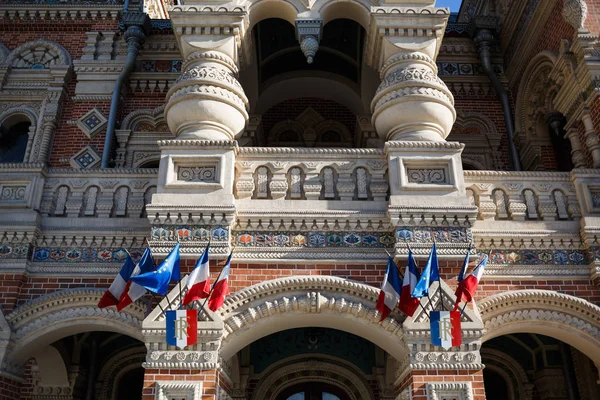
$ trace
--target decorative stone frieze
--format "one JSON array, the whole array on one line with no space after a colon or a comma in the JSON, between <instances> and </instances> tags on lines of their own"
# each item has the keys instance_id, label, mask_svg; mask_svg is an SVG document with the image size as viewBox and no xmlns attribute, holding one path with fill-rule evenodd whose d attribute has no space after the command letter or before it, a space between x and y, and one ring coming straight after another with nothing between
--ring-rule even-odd
<instances>
[{"instance_id":1,"label":"decorative stone frieze","mask_svg":"<svg viewBox=\"0 0 600 400\"><path fill-rule=\"evenodd\" d=\"M373 122L381 139L389 140L445 141L456 118L453 95L443 82L437 76L437 68L435 61L441 42L441 37L449 16L444 9L427 9L428 13L391 7L376 7L371 15L371 25L367 47L366 60L372 67L380 71L381 83L376 92L371 105Z\"/></svg>"}]
</instances>

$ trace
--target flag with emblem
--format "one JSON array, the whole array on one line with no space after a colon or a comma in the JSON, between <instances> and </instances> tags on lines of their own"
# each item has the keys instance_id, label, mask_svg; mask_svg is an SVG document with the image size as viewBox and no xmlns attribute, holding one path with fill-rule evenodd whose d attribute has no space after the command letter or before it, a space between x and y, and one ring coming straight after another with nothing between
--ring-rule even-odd
<instances>
[{"instance_id":1,"label":"flag with emblem","mask_svg":"<svg viewBox=\"0 0 600 400\"><path fill-rule=\"evenodd\" d=\"M167 344L183 349L197 343L197 326L198 314L196 309L191 310L170 310L166 311L166 338Z\"/></svg>"},{"instance_id":2,"label":"flag with emblem","mask_svg":"<svg viewBox=\"0 0 600 400\"><path fill-rule=\"evenodd\" d=\"M460 346L462 343L462 335L460 317L460 311L432 311L429 316L430 320L430 325L431 343L435 346L441 347L447 350L455 346Z\"/></svg>"},{"instance_id":3,"label":"flag with emblem","mask_svg":"<svg viewBox=\"0 0 600 400\"><path fill-rule=\"evenodd\" d=\"M457 304L464 298L468 303L472 300L479 283L482 278L485 268L488 262L489 256L485 255L474 270L465 278L461 281L459 283L456 293L457 298L455 308L457 308Z\"/></svg>"},{"instance_id":4,"label":"flag with emblem","mask_svg":"<svg viewBox=\"0 0 600 400\"><path fill-rule=\"evenodd\" d=\"M131 278L132 282L136 283L150 291L164 296L167 293L169 282L180 280L180 245L178 242L165 259L154 271L143 273L137 276Z\"/></svg>"},{"instance_id":5,"label":"flag with emblem","mask_svg":"<svg viewBox=\"0 0 600 400\"><path fill-rule=\"evenodd\" d=\"M415 287L412 292L412 297L421 299L424 296L428 295L429 289L431 282L438 281L440 280L439 275L439 268L436 247L436 245L434 241L428 260L419 281Z\"/></svg>"},{"instance_id":6,"label":"flag with emblem","mask_svg":"<svg viewBox=\"0 0 600 400\"><path fill-rule=\"evenodd\" d=\"M386 272L376 304L376 308L379 312L381 316L379 321L383 321L394 310L400 299L401 287L399 275L396 266L391 257L388 260Z\"/></svg>"}]
</instances>

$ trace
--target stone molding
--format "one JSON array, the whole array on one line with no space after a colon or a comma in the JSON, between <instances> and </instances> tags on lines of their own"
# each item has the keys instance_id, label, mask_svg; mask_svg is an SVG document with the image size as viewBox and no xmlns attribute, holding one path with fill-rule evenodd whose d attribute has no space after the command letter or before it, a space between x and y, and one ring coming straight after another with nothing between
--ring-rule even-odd
<instances>
[{"instance_id":1,"label":"stone molding","mask_svg":"<svg viewBox=\"0 0 600 400\"><path fill-rule=\"evenodd\" d=\"M29 21L36 18L56 20L97 19L116 19L120 17L123 6L119 4L112 5L98 2L91 2L88 4L82 3L75 6L69 3L63 4L28 4L27 9L19 4L4 4L0 5L0 16L12 20L20 19Z\"/></svg>"},{"instance_id":2,"label":"stone molding","mask_svg":"<svg viewBox=\"0 0 600 400\"><path fill-rule=\"evenodd\" d=\"M183 398L187 400L202 400L202 382L174 381L158 381L155 383L156 387L156 400L168 400L174 398Z\"/></svg>"},{"instance_id":3,"label":"stone molding","mask_svg":"<svg viewBox=\"0 0 600 400\"><path fill-rule=\"evenodd\" d=\"M600 360L600 352L596 350L600 347L600 307L583 299L553 291L541 290L519 290L493 295L478 302L486 332L482 338L484 342L494 337L511 331L511 326L518 330L520 324L531 324L532 320L538 323L551 323L548 328L559 328L569 336L573 336L572 340L561 339L576 347L585 349L594 346L596 354L588 353L589 357L597 364Z\"/></svg>"},{"instance_id":4,"label":"stone molding","mask_svg":"<svg viewBox=\"0 0 600 400\"><path fill-rule=\"evenodd\" d=\"M452 399L461 400L474 400L471 382L459 382L447 383L426 383L427 400L443 400L448 397L452 397Z\"/></svg>"},{"instance_id":5,"label":"stone molding","mask_svg":"<svg viewBox=\"0 0 600 400\"><path fill-rule=\"evenodd\" d=\"M5 64L11 67L15 67L12 65L17 57L22 53L28 50L44 47L51 49L55 52L58 57L56 60L59 62L51 65L66 66L70 66L72 62L71 56L65 48L59 44L45 39L39 39L37 40L31 41L19 46L12 51L7 57L5 61Z\"/></svg>"},{"instance_id":6,"label":"stone molding","mask_svg":"<svg viewBox=\"0 0 600 400\"><path fill-rule=\"evenodd\" d=\"M79 324L102 324L137 339L142 341L141 324L146 309L140 304L136 303L126 309L126 311L118 312L114 308L98 309L97 304L104 293L104 289L81 288L61 290L35 299L17 308L6 317L14 333L11 342L11 351L8 357L17 362L24 362L21 358L28 345L52 331Z\"/></svg>"}]
</instances>

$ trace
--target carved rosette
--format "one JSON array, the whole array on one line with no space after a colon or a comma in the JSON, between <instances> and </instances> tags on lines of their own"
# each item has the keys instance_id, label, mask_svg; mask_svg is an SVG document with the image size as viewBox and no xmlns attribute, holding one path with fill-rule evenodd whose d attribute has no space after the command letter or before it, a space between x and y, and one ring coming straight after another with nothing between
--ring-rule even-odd
<instances>
[{"instance_id":1,"label":"carved rosette","mask_svg":"<svg viewBox=\"0 0 600 400\"><path fill-rule=\"evenodd\" d=\"M165 108L165 114L170 130L181 139L226 140L233 140L241 134L248 118L248 100L241 85L237 79L238 70L233 60L225 54L215 51L203 51L191 54L186 60L184 67L184 71L167 94L168 103Z\"/></svg>"},{"instance_id":2,"label":"carved rosette","mask_svg":"<svg viewBox=\"0 0 600 400\"><path fill-rule=\"evenodd\" d=\"M456 118L453 95L442 80L438 78L436 65L430 57L423 53L415 52L411 53L397 53L391 56L384 64L381 69L381 83L377 90L371 105L373 116L373 122L379 135L385 140L445 141Z\"/></svg>"}]
</instances>

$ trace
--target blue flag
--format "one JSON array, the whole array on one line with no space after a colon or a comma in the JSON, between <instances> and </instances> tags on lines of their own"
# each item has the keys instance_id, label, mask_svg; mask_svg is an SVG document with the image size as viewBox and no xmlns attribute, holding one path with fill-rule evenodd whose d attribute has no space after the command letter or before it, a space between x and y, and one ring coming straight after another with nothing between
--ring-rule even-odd
<instances>
[{"instance_id":1,"label":"blue flag","mask_svg":"<svg viewBox=\"0 0 600 400\"><path fill-rule=\"evenodd\" d=\"M434 243L426 265L419 281L412 292L412 297L419 299L428 294L430 284L435 281L439 281L439 268L436 250L436 245L434 241Z\"/></svg>"},{"instance_id":2,"label":"blue flag","mask_svg":"<svg viewBox=\"0 0 600 400\"><path fill-rule=\"evenodd\" d=\"M131 278L131 280L150 291L161 295L165 295L168 289L169 282L175 280L180 280L180 245L178 242L173 249L161 264L154 271L143 273L137 276Z\"/></svg>"},{"instance_id":3,"label":"blue flag","mask_svg":"<svg viewBox=\"0 0 600 400\"><path fill-rule=\"evenodd\" d=\"M470 251L471 247L469 247L466 254L463 264L463 265L457 279L458 283L459 283L464 280L468 266L469 262Z\"/></svg>"}]
</instances>

